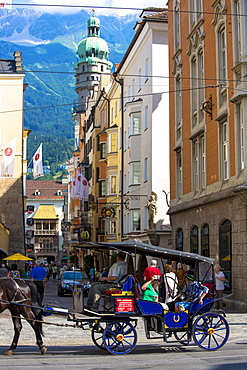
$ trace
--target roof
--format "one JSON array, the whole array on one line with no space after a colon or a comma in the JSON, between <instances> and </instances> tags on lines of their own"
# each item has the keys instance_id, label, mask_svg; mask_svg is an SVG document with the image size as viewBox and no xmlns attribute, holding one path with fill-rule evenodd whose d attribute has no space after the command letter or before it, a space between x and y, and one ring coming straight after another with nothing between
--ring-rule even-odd
<instances>
[{"instance_id":1,"label":"roof","mask_svg":"<svg viewBox=\"0 0 247 370\"><path fill-rule=\"evenodd\" d=\"M55 199L59 200L60 199L64 199L64 192L67 191L68 185L65 185L60 182L48 181L27 180L26 182L27 188L27 199L38 199L36 200L43 199L47 199L45 200L51 199ZM57 193L59 189L62 193L61 195L57 194ZM37 193L36 191L37 189L38 191Z\"/></svg>"},{"instance_id":2,"label":"roof","mask_svg":"<svg viewBox=\"0 0 247 370\"><path fill-rule=\"evenodd\" d=\"M84 249L93 249L97 250L104 249L113 249L123 251L127 253L135 253L147 255L154 257L166 259L170 259L173 261L183 261L183 263L188 263L197 261L201 262L205 262L211 265L214 263L214 259L197 254L193 253L176 250L165 248L161 246L156 246L136 241L126 241L124 242L116 242L88 243L86 244L82 243L77 245L76 248L80 247Z\"/></svg>"},{"instance_id":3,"label":"roof","mask_svg":"<svg viewBox=\"0 0 247 370\"><path fill-rule=\"evenodd\" d=\"M33 219L58 219L58 214L57 216L56 210L54 205L39 205L35 214L33 217Z\"/></svg>"}]
</instances>

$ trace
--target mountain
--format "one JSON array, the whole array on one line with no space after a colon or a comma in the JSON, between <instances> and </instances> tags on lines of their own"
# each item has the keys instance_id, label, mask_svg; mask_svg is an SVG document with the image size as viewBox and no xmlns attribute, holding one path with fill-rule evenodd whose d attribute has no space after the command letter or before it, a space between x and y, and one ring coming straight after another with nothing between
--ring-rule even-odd
<instances>
[{"instance_id":1,"label":"mountain","mask_svg":"<svg viewBox=\"0 0 247 370\"><path fill-rule=\"evenodd\" d=\"M78 43L87 35L87 21L90 15L83 10L74 14L55 14L43 13L28 9L21 8L12 10L0 9L0 58L13 59L13 51L22 51L24 69L26 74L25 81L28 85L25 94L25 127L33 130L29 137L28 144L28 159L30 160L40 142L46 143L43 150L44 159L49 161L53 166L67 159L71 156L73 148L73 124L71 118L73 103L77 101L77 95L74 91L75 79L73 65L77 58L76 53ZM134 34L133 28L137 20L137 15L129 15L125 16L98 16L101 22L101 37L106 40L109 46L110 54L109 59L114 63L120 62ZM62 148L56 144L56 140L62 141L64 146L63 154L53 152Z\"/></svg>"}]
</instances>

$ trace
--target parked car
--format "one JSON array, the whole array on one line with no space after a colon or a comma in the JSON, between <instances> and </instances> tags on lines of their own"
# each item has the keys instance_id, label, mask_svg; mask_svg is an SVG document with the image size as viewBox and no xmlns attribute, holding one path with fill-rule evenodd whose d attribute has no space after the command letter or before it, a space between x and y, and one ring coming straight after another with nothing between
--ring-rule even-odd
<instances>
[{"instance_id":1,"label":"parked car","mask_svg":"<svg viewBox=\"0 0 247 370\"><path fill-rule=\"evenodd\" d=\"M86 273L81 271L65 271L59 281L58 284L57 292L58 296L63 296L64 294L68 294L72 295L73 290L79 285L82 285L84 296L87 296L88 294L89 289L91 285L89 281L89 279Z\"/></svg>"}]
</instances>

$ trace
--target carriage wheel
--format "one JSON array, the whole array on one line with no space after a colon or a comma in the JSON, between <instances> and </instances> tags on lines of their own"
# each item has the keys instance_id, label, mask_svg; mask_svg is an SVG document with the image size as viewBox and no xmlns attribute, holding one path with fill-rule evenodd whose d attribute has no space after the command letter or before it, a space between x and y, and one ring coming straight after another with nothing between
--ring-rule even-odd
<instances>
[{"instance_id":1,"label":"carriage wheel","mask_svg":"<svg viewBox=\"0 0 247 370\"><path fill-rule=\"evenodd\" d=\"M104 335L104 331L105 329L99 324L95 324L92 329L91 335L93 343L99 348L102 349L106 349L105 346L103 337Z\"/></svg>"},{"instance_id":2,"label":"carriage wheel","mask_svg":"<svg viewBox=\"0 0 247 370\"><path fill-rule=\"evenodd\" d=\"M103 341L106 349L113 354L126 354L131 352L134 348L136 344L137 340L137 334L135 329L133 325L128 322L124 321L117 321L109 324L104 331Z\"/></svg>"},{"instance_id":3,"label":"carriage wheel","mask_svg":"<svg viewBox=\"0 0 247 370\"><path fill-rule=\"evenodd\" d=\"M205 313L207 314L200 315L195 321L192 328L194 341L201 348L207 350L217 350L225 344L228 339L229 335L229 326L227 322L224 317L216 313Z\"/></svg>"}]
</instances>

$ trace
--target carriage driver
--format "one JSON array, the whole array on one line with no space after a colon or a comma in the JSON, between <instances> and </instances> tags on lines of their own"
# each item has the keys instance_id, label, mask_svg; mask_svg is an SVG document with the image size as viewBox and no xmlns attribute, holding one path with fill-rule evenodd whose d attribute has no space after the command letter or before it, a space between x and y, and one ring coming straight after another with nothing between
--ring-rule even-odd
<instances>
[{"instance_id":1,"label":"carriage driver","mask_svg":"<svg viewBox=\"0 0 247 370\"><path fill-rule=\"evenodd\" d=\"M107 277L102 277L104 276L99 277L99 281L97 282L92 283L91 288L90 286L87 303L87 308L95 311L98 310L100 298L101 294L112 287L112 283L118 283L123 276L127 274L127 266L125 261L125 253L121 252L120 251L117 255L117 262L112 265L109 271L109 273Z\"/></svg>"}]
</instances>

